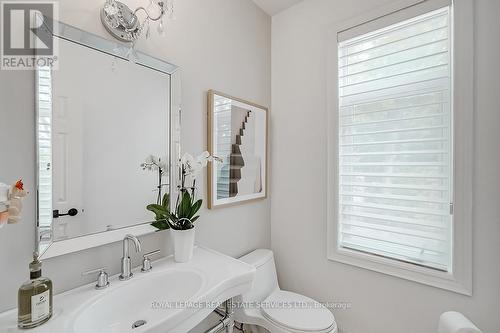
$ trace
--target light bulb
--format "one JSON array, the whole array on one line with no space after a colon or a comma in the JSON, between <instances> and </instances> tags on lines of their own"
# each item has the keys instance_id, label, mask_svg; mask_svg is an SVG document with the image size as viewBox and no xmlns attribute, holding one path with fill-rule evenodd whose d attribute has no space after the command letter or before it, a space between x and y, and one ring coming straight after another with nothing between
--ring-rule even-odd
<instances>
[{"instance_id":1,"label":"light bulb","mask_svg":"<svg viewBox=\"0 0 500 333\"><path fill-rule=\"evenodd\" d=\"M157 29L158 32L160 36L164 36L165 34L164 22L164 18L162 17L159 22Z\"/></svg>"},{"instance_id":2,"label":"light bulb","mask_svg":"<svg viewBox=\"0 0 500 333\"><path fill-rule=\"evenodd\" d=\"M104 6L104 10L107 15L109 16L113 16L117 14L118 12L118 8L115 0L107 0Z\"/></svg>"},{"instance_id":3,"label":"light bulb","mask_svg":"<svg viewBox=\"0 0 500 333\"><path fill-rule=\"evenodd\" d=\"M149 39L150 37L150 25L149 20L148 18L146 25L147 23L146 34L146 39Z\"/></svg>"}]
</instances>

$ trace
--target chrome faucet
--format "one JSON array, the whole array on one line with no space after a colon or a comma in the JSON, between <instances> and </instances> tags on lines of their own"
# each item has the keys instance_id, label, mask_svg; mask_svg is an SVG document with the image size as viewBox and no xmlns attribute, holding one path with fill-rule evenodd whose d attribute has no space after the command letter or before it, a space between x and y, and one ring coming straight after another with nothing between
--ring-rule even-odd
<instances>
[{"instance_id":1,"label":"chrome faucet","mask_svg":"<svg viewBox=\"0 0 500 333\"><path fill-rule=\"evenodd\" d=\"M121 275L118 277L121 281L130 279L134 275L131 271L131 260L129 254L129 241L133 241L135 246L136 252L141 252L141 244L139 240L136 236L128 234L124 237L123 242L123 256L121 260Z\"/></svg>"}]
</instances>

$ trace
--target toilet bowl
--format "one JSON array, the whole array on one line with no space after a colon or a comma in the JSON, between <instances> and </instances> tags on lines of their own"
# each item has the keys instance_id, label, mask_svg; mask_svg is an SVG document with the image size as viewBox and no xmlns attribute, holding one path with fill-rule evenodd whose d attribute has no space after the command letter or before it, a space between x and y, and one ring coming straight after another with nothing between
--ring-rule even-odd
<instances>
[{"instance_id":1,"label":"toilet bowl","mask_svg":"<svg viewBox=\"0 0 500 333\"><path fill-rule=\"evenodd\" d=\"M266 249L258 249L238 259L253 266L257 269L252 289L248 292L235 299L235 311L234 320L243 324L253 332L263 332L262 328L272 333L337 333L337 326L333 314L325 307L316 301L305 296L280 289L278 284L273 252Z\"/></svg>"}]
</instances>

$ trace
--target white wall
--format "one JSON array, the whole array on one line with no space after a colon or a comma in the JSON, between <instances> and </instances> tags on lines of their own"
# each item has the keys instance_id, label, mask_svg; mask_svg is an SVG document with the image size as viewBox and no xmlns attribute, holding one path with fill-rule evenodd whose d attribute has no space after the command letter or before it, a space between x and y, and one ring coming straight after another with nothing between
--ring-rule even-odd
<instances>
[{"instance_id":1,"label":"white wall","mask_svg":"<svg viewBox=\"0 0 500 333\"><path fill-rule=\"evenodd\" d=\"M152 40L138 43L139 49L182 67L183 130L182 137L184 150L196 153L206 149L206 90L213 88L264 105L270 105L270 18L249 0L176 0L176 20L167 22L167 37L159 37L152 28ZM34 164L34 86L33 73L28 71L7 72L0 71L0 180L9 183L21 176L28 188L34 188L35 171ZM257 247L270 246L270 214L269 199L215 211L203 210L198 226L197 242L233 256L241 255ZM33 191L25 202L24 220L20 224L6 227L0 231L0 312L16 305L18 287L28 276L28 265L34 245L35 197ZM121 249L118 243L44 261L44 275L53 279L57 293L91 281L91 277L83 279L80 275L82 271L106 265L113 274L118 272ZM104 1L98 0L60 0L60 20L91 32L110 38L100 23L99 11ZM160 233L143 239L144 252L163 246L168 240ZM199 191L205 195L205 186L201 185ZM132 261L139 265L139 257L135 256ZM126 1L132 6L140 1Z\"/></svg>"},{"instance_id":2,"label":"white wall","mask_svg":"<svg viewBox=\"0 0 500 333\"><path fill-rule=\"evenodd\" d=\"M470 297L326 260L326 176L327 172L326 101L326 65L327 31L330 26L386 3L391 0L307 0L272 18L272 116L271 143L273 156L271 189L272 193L272 210L271 214L272 246L276 255L279 277L282 287L294 290L324 301L351 302L352 309L334 311L343 333L435 333L439 313L454 309L464 312L487 333L500 332L498 314L500 303L500 267L497 262L500 251L500 206L497 201L500 196L500 151L498 147L500 127L499 95L500 77L500 40L494 37L500 32L500 0L477 0L475 11L476 30L475 35L476 64L474 221L474 295Z\"/></svg>"}]
</instances>

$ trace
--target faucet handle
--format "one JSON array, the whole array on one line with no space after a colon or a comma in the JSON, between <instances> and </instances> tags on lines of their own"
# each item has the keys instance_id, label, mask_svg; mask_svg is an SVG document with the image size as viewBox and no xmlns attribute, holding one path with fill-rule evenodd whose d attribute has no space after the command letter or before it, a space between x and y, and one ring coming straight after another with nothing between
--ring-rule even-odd
<instances>
[{"instance_id":1,"label":"faucet handle","mask_svg":"<svg viewBox=\"0 0 500 333\"><path fill-rule=\"evenodd\" d=\"M97 278L97 282L95 288L96 289L98 290L106 288L109 286L109 278L105 268L97 268L99 269L95 269L88 271L82 273L82 276L85 276L97 273L99 273Z\"/></svg>"},{"instance_id":2,"label":"faucet handle","mask_svg":"<svg viewBox=\"0 0 500 333\"><path fill-rule=\"evenodd\" d=\"M161 251L159 249L145 254L143 256L143 264L141 270L143 273L151 271L152 267L150 257L161 253Z\"/></svg>"}]
</instances>

